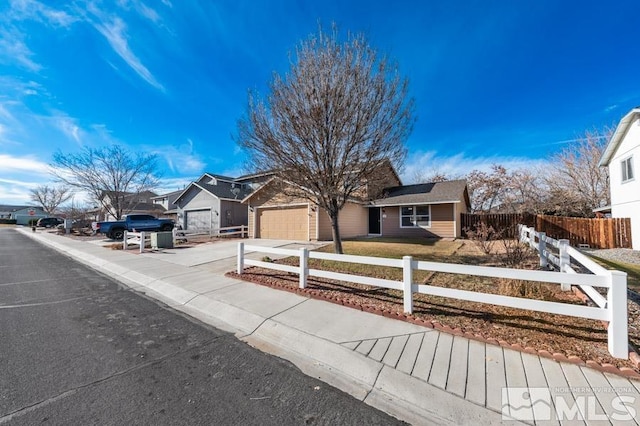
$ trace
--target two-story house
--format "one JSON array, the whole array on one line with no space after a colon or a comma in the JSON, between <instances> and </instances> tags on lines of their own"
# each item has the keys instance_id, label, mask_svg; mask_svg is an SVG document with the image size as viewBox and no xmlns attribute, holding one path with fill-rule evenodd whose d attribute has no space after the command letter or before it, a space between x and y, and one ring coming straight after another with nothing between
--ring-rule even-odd
<instances>
[{"instance_id":1,"label":"two-story house","mask_svg":"<svg viewBox=\"0 0 640 426\"><path fill-rule=\"evenodd\" d=\"M611 214L612 218L631 218L632 248L640 251L640 181L637 177L640 154L640 106L633 109L622 118L607 145L600 160L599 165L608 167L610 178Z\"/></svg>"}]
</instances>

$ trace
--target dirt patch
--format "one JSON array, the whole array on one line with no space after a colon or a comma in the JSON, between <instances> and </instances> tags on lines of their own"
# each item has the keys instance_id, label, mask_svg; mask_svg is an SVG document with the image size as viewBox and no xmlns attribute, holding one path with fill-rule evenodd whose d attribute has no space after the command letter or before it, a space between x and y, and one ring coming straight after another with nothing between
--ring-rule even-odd
<instances>
[{"instance_id":1,"label":"dirt patch","mask_svg":"<svg viewBox=\"0 0 640 426\"><path fill-rule=\"evenodd\" d=\"M233 277L272 287L338 303L355 308L426 325L453 329L469 337L492 342L519 346L533 352L546 351L550 354L561 354L578 362L594 361L599 364L608 364L640 373L634 361L613 358L608 352L606 325L599 321L591 320L439 297L414 294L414 314L405 316L403 312L403 297L400 291L320 278L309 277L307 289L298 289L298 275L261 268L253 267L246 269L242 275L228 273ZM439 273L430 272L415 280L430 285L495 294L504 294L572 304L585 304L584 300L572 292L562 292L558 285ZM492 265L498 262L490 256L484 257L471 244L463 244L452 254L447 254L450 263L464 263ZM640 343L640 330L634 325L638 321L637 310L629 309L629 334L631 343ZM322 268L339 272L353 273L347 264L323 263ZM400 279L395 274L370 268L366 275L379 278ZM527 269L537 269L537 258L533 256L525 261ZM296 264L295 259L281 259L278 263ZM362 271L358 267L358 273L363 276Z\"/></svg>"}]
</instances>

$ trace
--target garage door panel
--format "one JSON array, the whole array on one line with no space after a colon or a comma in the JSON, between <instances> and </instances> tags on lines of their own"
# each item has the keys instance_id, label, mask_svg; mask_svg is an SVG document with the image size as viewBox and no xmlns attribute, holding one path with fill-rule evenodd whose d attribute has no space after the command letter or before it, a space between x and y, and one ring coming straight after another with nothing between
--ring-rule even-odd
<instances>
[{"instance_id":1,"label":"garage door panel","mask_svg":"<svg viewBox=\"0 0 640 426\"><path fill-rule=\"evenodd\" d=\"M186 229L191 230L205 229L209 229L211 225L211 214L210 210L198 210L196 211L189 211L185 212L186 218Z\"/></svg>"},{"instance_id":2,"label":"garage door panel","mask_svg":"<svg viewBox=\"0 0 640 426\"><path fill-rule=\"evenodd\" d=\"M304 240L308 240L308 206L298 206L300 207L278 208L266 208L260 209L258 214L259 232L259 237L269 239Z\"/></svg>"}]
</instances>

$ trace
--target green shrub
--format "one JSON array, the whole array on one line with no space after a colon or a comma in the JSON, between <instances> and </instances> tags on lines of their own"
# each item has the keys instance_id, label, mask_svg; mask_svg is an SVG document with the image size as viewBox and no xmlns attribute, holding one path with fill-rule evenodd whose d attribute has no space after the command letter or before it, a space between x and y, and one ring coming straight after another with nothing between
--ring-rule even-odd
<instances>
[{"instance_id":1,"label":"green shrub","mask_svg":"<svg viewBox=\"0 0 640 426\"><path fill-rule=\"evenodd\" d=\"M17 223L16 219L6 219L2 218L4 219L0 219L0 224L15 224Z\"/></svg>"}]
</instances>

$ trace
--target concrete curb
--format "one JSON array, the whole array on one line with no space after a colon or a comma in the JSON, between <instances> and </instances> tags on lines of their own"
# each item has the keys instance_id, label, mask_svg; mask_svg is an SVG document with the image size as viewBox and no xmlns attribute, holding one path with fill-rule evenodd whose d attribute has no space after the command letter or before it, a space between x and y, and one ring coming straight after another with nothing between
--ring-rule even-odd
<instances>
[{"instance_id":1,"label":"concrete curb","mask_svg":"<svg viewBox=\"0 0 640 426\"><path fill-rule=\"evenodd\" d=\"M502 422L501 414L454 395L416 378L396 370L338 344L237 307L159 279L155 279L94 255L56 242L51 239L25 231L21 232L118 281L135 291L143 293L195 318L226 331L234 333L239 339L260 350L280 357L293 363L303 372L348 393L358 399L395 417L414 424L461 424L471 422L475 424L494 424ZM117 253L108 257L125 257L129 254ZM515 424L522 424L515 421L509 421Z\"/></svg>"}]
</instances>

